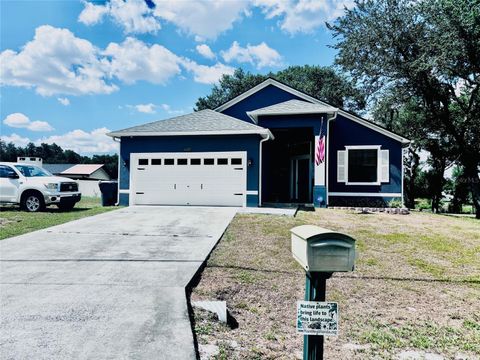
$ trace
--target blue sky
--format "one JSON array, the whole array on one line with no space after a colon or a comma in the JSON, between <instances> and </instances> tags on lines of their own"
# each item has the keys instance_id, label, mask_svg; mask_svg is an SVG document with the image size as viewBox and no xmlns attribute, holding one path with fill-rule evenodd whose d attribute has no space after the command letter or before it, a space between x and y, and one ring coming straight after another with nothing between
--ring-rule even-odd
<instances>
[{"instance_id":1,"label":"blue sky","mask_svg":"<svg viewBox=\"0 0 480 360\"><path fill-rule=\"evenodd\" d=\"M105 135L106 131L119 129L192 111L196 99L209 93L212 85L224 73L230 73L238 67L254 72L263 73L280 70L290 65L332 65L335 52L327 46L333 44L333 39L323 24L341 14L344 5L351 6L351 1L337 0L258 0L198 1L116 0L92 2L68 0L46 1L1 1L1 46L0 50L1 110L1 139L23 146L30 141L55 143L83 154L114 152L117 145Z\"/></svg>"}]
</instances>

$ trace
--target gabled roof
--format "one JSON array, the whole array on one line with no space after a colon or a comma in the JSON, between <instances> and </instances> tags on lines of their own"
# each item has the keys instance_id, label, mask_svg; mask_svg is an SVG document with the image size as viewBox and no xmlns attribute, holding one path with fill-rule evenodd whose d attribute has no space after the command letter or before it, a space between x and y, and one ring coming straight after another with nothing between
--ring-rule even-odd
<instances>
[{"instance_id":1,"label":"gabled roof","mask_svg":"<svg viewBox=\"0 0 480 360\"><path fill-rule=\"evenodd\" d=\"M207 109L167 119L153 122L109 133L108 135L112 137L137 136L168 136L191 135L213 135L248 134L258 134L264 137L273 137L268 129L258 126L212 110Z\"/></svg>"},{"instance_id":2,"label":"gabled roof","mask_svg":"<svg viewBox=\"0 0 480 360\"><path fill-rule=\"evenodd\" d=\"M281 89L294 95L308 102L330 106L332 105L306 94L272 78L269 78L234 98L219 106L214 110L221 112L227 109L255 93L271 85ZM362 125L400 142L403 144L407 144L411 141L402 136L394 133L368 120L362 118L342 109L338 109L338 114L343 116Z\"/></svg>"},{"instance_id":3,"label":"gabled roof","mask_svg":"<svg viewBox=\"0 0 480 360\"><path fill-rule=\"evenodd\" d=\"M258 123L258 116L267 115L277 115L300 114L311 114L326 113L333 114L340 109L328 105L313 103L295 99L293 99L280 103L276 104L266 107L247 112L247 115L256 123Z\"/></svg>"},{"instance_id":4,"label":"gabled roof","mask_svg":"<svg viewBox=\"0 0 480 360\"><path fill-rule=\"evenodd\" d=\"M104 166L103 164L77 164L61 172L62 175L90 175Z\"/></svg>"},{"instance_id":5,"label":"gabled roof","mask_svg":"<svg viewBox=\"0 0 480 360\"><path fill-rule=\"evenodd\" d=\"M68 169L76 165L74 164L42 164L42 168L53 174L59 174Z\"/></svg>"}]
</instances>

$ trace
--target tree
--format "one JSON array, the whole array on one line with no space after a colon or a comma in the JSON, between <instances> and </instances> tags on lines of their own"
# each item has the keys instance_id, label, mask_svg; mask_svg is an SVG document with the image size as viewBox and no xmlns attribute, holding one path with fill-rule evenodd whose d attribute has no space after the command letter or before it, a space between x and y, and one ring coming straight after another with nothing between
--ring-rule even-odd
<instances>
[{"instance_id":1,"label":"tree","mask_svg":"<svg viewBox=\"0 0 480 360\"><path fill-rule=\"evenodd\" d=\"M480 179L478 173L480 159L480 2L468 0L427 0L423 1L409 0L356 0L356 7L345 11L345 15L328 26L338 40L334 47L339 51L335 61L343 70L347 71L356 83L375 101L393 88L404 97L416 97L421 100L425 110L425 121L421 123L428 139L440 142L439 148L446 145L451 156L455 157L462 166L473 197L477 218L480 218ZM419 124L413 119L407 126L415 128Z\"/></svg>"},{"instance_id":2,"label":"tree","mask_svg":"<svg viewBox=\"0 0 480 360\"><path fill-rule=\"evenodd\" d=\"M208 108L213 109L230 100L262 82L269 77L273 78L318 99L323 100L335 106L358 112L364 109L366 104L365 99L362 92L355 88L347 78L337 73L334 69L328 67L312 66L307 65L303 66L292 66L276 73L270 73L266 75L253 74L238 68L233 75L223 75L218 85L214 85L210 94L204 97L199 98L196 103L196 110L200 110Z\"/></svg>"}]
</instances>

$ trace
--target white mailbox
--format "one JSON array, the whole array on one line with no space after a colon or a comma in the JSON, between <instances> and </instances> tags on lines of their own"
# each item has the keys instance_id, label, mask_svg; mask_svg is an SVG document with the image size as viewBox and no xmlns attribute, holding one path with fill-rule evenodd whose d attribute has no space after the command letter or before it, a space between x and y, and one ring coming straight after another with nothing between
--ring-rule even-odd
<instances>
[{"instance_id":1,"label":"white mailbox","mask_svg":"<svg viewBox=\"0 0 480 360\"><path fill-rule=\"evenodd\" d=\"M353 271L355 258L355 240L347 235L316 226L312 225L303 225L291 229L291 244L293 256L307 272L344 272Z\"/></svg>"}]
</instances>

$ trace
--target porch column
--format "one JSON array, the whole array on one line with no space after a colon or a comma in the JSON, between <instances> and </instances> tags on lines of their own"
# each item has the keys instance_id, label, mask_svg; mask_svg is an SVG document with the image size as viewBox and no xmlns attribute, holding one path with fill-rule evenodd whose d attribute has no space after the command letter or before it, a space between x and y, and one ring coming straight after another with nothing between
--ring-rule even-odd
<instances>
[{"instance_id":1,"label":"porch column","mask_svg":"<svg viewBox=\"0 0 480 360\"><path fill-rule=\"evenodd\" d=\"M323 162L317 165L316 157L318 150L319 141L322 136L325 136L325 141L327 136L326 132L327 118L325 115L322 115L324 121L321 121L317 131L316 132L313 153L314 180L313 195L313 201L315 207L326 207L326 186L325 182L326 176L326 162L325 164L327 149L327 145L326 140L324 145L325 147L325 153ZM320 126L322 127L320 132Z\"/></svg>"}]
</instances>

